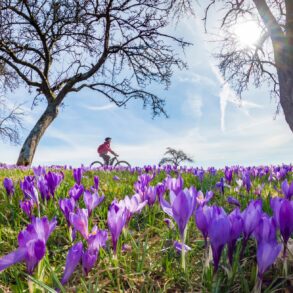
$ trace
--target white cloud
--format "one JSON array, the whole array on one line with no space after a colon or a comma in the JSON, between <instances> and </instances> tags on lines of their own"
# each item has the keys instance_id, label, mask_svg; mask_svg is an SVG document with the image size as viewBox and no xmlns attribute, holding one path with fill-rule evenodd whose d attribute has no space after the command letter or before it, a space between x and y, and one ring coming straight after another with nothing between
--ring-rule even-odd
<instances>
[{"instance_id":1,"label":"white cloud","mask_svg":"<svg viewBox=\"0 0 293 293\"><path fill-rule=\"evenodd\" d=\"M201 117L202 115L202 110L203 104L202 97L198 95L190 93L187 93L185 100L182 105L182 110L184 114L190 115L194 115L198 117Z\"/></svg>"},{"instance_id":2,"label":"white cloud","mask_svg":"<svg viewBox=\"0 0 293 293\"><path fill-rule=\"evenodd\" d=\"M88 110L95 111L101 111L110 110L117 107L116 106L116 105L112 103L109 103L101 106L87 105L83 105L83 109L84 108Z\"/></svg>"}]
</instances>

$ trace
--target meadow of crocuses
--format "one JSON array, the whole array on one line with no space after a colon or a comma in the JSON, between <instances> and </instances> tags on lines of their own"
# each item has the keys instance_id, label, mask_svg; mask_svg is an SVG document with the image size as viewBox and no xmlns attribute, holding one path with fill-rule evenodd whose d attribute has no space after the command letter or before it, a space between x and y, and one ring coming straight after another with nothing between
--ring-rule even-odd
<instances>
[{"instance_id":1,"label":"meadow of crocuses","mask_svg":"<svg viewBox=\"0 0 293 293\"><path fill-rule=\"evenodd\" d=\"M293 165L248 167L235 166L222 169L207 168L145 166L141 168L122 168L104 167L92 169L83 166L79 168L60 166L25 168L3 165L0 168L0 178L2 185L0 191L0 292L63 292L253 292L270 292L286 290L291 293L293 273L293 242L291 238L293 230Z\"/></svg>"}]
</instances>

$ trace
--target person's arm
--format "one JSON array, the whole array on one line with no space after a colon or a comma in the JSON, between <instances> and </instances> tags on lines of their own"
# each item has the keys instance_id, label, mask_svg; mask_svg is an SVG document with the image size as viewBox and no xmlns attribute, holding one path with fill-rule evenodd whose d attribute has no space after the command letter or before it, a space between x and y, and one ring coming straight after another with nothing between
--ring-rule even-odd
<instances>
[{"instance_id":1,"label":"person's arm","mask_svg":"<svg viewBox=\"0 0 293 293\"><path fill-rule=\"evenodd\" d=\"M113 155L118 156L120 156L118 154L111 150L109 150Z\"/></svg>"},{"instance_id":2,"label":"person's arm","mask_svg":"<svg viewBox=\"0 0 293 293\"><path fill-rule=\"evenodd\" d=\"M108 147L108 151L113 154L113 155L118 156L118 154L116 154L111 148L109 144Z\"/></svg>"}]
</instances>

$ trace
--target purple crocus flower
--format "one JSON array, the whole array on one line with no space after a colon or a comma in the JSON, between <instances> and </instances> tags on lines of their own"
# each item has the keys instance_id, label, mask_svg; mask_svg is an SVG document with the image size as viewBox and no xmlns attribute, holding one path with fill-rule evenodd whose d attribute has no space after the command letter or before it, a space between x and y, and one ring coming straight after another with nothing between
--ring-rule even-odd
<instances>
[{"instance_id":1,"label":"purple crocus flower","mask_svg":"<svg viewBox=\"0 0 293 293\"><path fill-rule=\"evenodd\" d=\"M161 206L164 212L165 212L174 219L178 226L182 245L185 244L186 227L190 218L194 212L196 201L196 195L189 190L185 189L175 194L171 189L170 194L170 204L161 195L160 202ZM185 254L184 247L183 245L182 254L182 267L185 271Z\"/></svg>"},{"instance_id":2,"label":"purple crocus flower","mask_svg":"<svg viewBox=\"0 0 293 293\"><path fill-rule=\"evenodd\" d=\"M94 266L97 260L98 256L98 251L96 251L88 249L84 253L83 251L82 258L82 264L83 270L85 274L86 276Z\"/></svg>"},{"instance_id":3,"label":"purple crocus flower","mask_svg":"<svg viewBox=\"0 0 293 293\"><path fill-rule=\"evenodd\" d=\"M117 251L117 244L118 240L123 228L127 222L128 212L125 207L122 207L118 205L116 201L113 201L109 208L108 212L107 223L108 221L108 226L112 236L112 240L114 255L116 255Z\"/></svg>"},{"instance_id":4,"label":"purple crocus flower","mask_svg":"<svg viewBox=\"0 0 293 293\"><path fill-rule=\"evenodd\" d=\"M33 206L34 204L32 200L30 199L31 200L26 200L18 202L20 203L20 207L23 211L29 218L30 219L32 218L32 214Z\"/></svg>"},{"instance_id":5,"label":"purple crocus flower","mask_svg":"<svg viewBox=\"0 0 293 293\"><path fill-rule=\"evenodd\" d=\"M270 205L273 211L274 217L275 220L278 227L279 227L279 213L281 205L284 199L285 198L276 197L274 197L270 199Z\"/></svg>"},{"instance_id":6,"label":"purple crocus flower","mask_svg":"<svg viewBox=\"0 0 293 293\"><path fill-rule=\"evenodd\" d=\"M158 183L156 186L156 191L158 198L159 198L164 195L164 194L166 191L165 185L162 183Z\"/></svg>"},{"instance_id":7,"label":"purple crocus flower","mask_svg":"<svg viewBox=\"0 0 293 293\"><path fill-rule=\"evenodd\" d=\"M244 172L243 175L242 180L243 178L243 183L246 188L246 189L249 194L251 187L251 183L250 174L249 170L248 170Z\"/></svg>"},{"instance_id":8,"label":"purple crocus flower","mask_svg":"<svg viewBox=\"0 0 293 293\"><path fill-rule=\"evenodd\" d=\"M244 222L243 231L243 236L244 234L241 256L243 255L247 242L250 236L251 235L258 224L261 218L262 212L262 202L260 198L259 200L251 201L250 202L246 209L242 212L243 224Z\"/></svg>"},{"instance_id":9,"label":"purple crocus flower","mask_svg":"<svg viewBox=\"0 0 293 293\"><path fill-rule=\"evenodd\" d=\"M32 168L35 176L37 177L44 176L46 174L46 170L45 167L39 166L38 167L34 167Z\"/></svg>"},{"instance_id":10,"label":"purple crocus flower","mask_svg":"<svg viewBox=\"0 0 293 293\"><path fill-rule=\"evenodd\" d=\"M89 236L87 241L88 245L88 247L90 250L99 251L101 247L102 248L106 246L106 243L108 236L107 230L98 230L96 226L93 229L92 233Z\"/></svg>"},{"instance_id":11,"label":"purple crocus flower","mask_svg":"<svg viewBox=\"0 0 293 293\"><path fill-rule=\"evenodd\" d=\"M119 201L119 206L124 207L127 209L128 213L127 219L127 223L128 223L132 215L136 213L140 213L141 211L145 206L148 202L147 200L143 201L141 199L139 194L134 194L130 199L129 196L126 196L123 200Z\"/></svg>"},{"instance_id":12,"label":"purple crocus flower","mask_svg":"<svg viewBox=\"0 0 293 293\"><path fill-rule=\"evenodd\" d=\"M286 180L282 182L281 187L283 193L285 197L289 200L291 200L291 198L293 194L293 180L289 185L287 180L286 178Z\"/></svg>"},{"instance_id":13,"label":"purple crocus flower","mask_svg":"<svg viewBox=\"0 0 293 293\"><path fill-rule=\"evenodd\" d=\"M144 198L146 201L147 199L148 205L152 206L155 202L157 197L157 188L152 186L149 186L146 190Z\"/></svg>"},{"instance_id":14,"label":"purple crocus flower","mask_svg":"<svg viewBox=\"0 0 293 293\"><path fill-rule=\"evenodd\" d=\"M205 172L205 171L201 169L202 170L198 170L197 175L197 176L202 184L204 178Z\"/></svg>"},{"instance_id":15,"label":"purple crocus flower","mask_svg":"<svg viewBox=\"0 0 293 293\"><path fill-rule=\"evenodd\" d=\"M85 205L88 210L89 216L91 216L92 211L103 201L105 196L104 195L100 196L99 196L97 192L96 192L92 194L91 195L90 191L85 191L83 196Z\"/></svg>"},{"instance_id":16,"label":"purple crocus flower","mask_svg":"<svg viewBox=\"0 0 293 293\"><path fill-rule=\"evenodd\" d=\"M81 168L76 168L78 169L73 169L73 176L75 181L77 185L80 185L81 184L81 180L83 175L83 169Z\"/></svg>"},{"instance_id":17,"label":"purple crocus flower","mask_svg":"<svg viewBox=\"0 0 293 293\"><path fill-rule=\"evenodd\" d=\"M88 239L89 234L88 229L88 210L86 209L78 209L76 213L72 213L72 211L69 215L69 219L71 224L76 230L80 232L82 236L86 239Z\"/></svg>"},{"instance_id":18,"label":"purple crocus flower","mask_svg":"<svg viewBox=\"0 0 293 293\"><path fill-rule=\"evenodd\" d=\"M44 256L46 252L46 243L50 235L55 228L57 223L56 219L49 221L46 216L42 218L33 218L32 223L28 225L26 229L20 232L18 236L18 240L19 248L13 252L5 256L0 259L0 271L1 271L14 264L18 262L25 261L27 266L28 273L32 274L35 267L38 263Z\"/></svg>"},{"instance_id":19,"label":"purple crocus flower","mask_svg":"<svg viewBox=\"0 0 293 293\"><path fill-rule=\"evenodd\" d=\"M239 201L235 198L231 196L228 196L227 200L229 204L234 205L238 207L240 207L241 206Z\"/></svg>"},{"instance_id":20,"label":"purple crocus flower","mask_svg":"<svg viewBox=\"0 0 293 293\"><path fill-rule=\"evenodd\" d=\"M46 179L42 176L38 178L37 185L40 192L41 196L43 200L49 200L50 198L50 193L48 184Z\"/></svg>"},{"instance_id":21,"label":"purple crocus flower","mask_svg":"<svg viewBox=\"0 0 293 293\"><path fill-rule=\"evenodd\" d=\"M166 188L175 193L176 194L177 194L181 191L182 191L184 183L183 178L180 176L177 177L179 178L175 178L167 177L165 180L165 184Z\"/></svg>"},{"instance_id":22,"label":"purple crocus flower","mask_svg":"<svg viewBox=\"0 0 293 293\"><path fill-rule=\"evenodd\" d=\"M34 185L34 182L32 178L28 176L26 176L23 181L20 181L20 187L22 190L24 194L27 199L32 199L37 206L39 205L39 201L38 192Z\"/></svg>"},{"instance_id":23,"label":"purple crocus flower","mask_svg":"<svg viewBox=\"0 0 293 293\"><path fill-rule=\"evenodd\" d=\"M277 241L276 234L276 222L274 218L268 216L267 214L263 213L260 219L258 224L255 228L253 234L254 235L256 239L258 244L260 244L262 242L275 242Z\"/></svg>"},{"instance_id":24,"label":"purple crocus flower","mask_svg":"<svg viewBox=\"0 0 293 293\"><path fill-rule=\"evenodd\" d=\"M113 175L113 180L116 181L120 181L120 179L116 174L114 177Z\"/></svg>"},{"instance_id":25,"label":"purple crocus flower","mask_svg":"<svg viewBox=\"0 0 293 293\"><path fill-rule=\"evenodd\" d=\"M79 263L81 259L83 251L83 245L81 241L72 246L68 252L66 260L65 270L62 278L61 283L63 286L66 282L67 283L75 269Z\"/></svg>"},{"instance_id":26,"label":"purple crocus flower","mask_svg":"<svg viewBox=\"0 0 293 293\"><path fill-rule=\"evenodd\" d=\"M63 179L64 175L61 173L48 172L45 176L45 178L47 182L48 187L50 195L53 197L54 197L55 193L56 190L58 186L59 186Z\"/></svg>"},{"instance_id":27,"label":"purple crocus flower","mask_svg":"<svg viewBox=\"0 0 293 293\"><path fill-rule=\"evenodd\" d=\"M172 229L170 230L174 229L175 226L172 220L168 218L165 218L163 221L165 222L169 229Z\"/></svg>"},{"instance_id":28,"label":"purple crocus flower","mask_svg":"<svg viewBox=\"0 0 293 293\"><path fill-rule=\"evenodd\" d=\"M187 189L181 191L176 195L171 189L170 194L170 203L168 203L161 195L160 202L161 206L164 212L166 213L174 219L178 226L181 238L183 239L183 237L184 231L189 220L194 211L195 205L195 196L190 194L189 190Z\"/></svg>"},{"instance_id":29,"label":"purple crocus flower","mask_svg":"<svg viewBox=\"0 0 293 293\"><path fill-rule=\"evenodd\" d=\"M229 168L226 168L224 174L225 174L225 178L229 185L230 184L231 184L233 177L233 169Z\"/></svg>"},{"instance_id":30,"label":"purple crocus flower","mask_svg":"<svg viewBox=\"0 0 293 293\"><path fill-rule=\"evenodd\" d=\"M65 217L67 222L68 226L70 226L70 213L74 213L75 205L75 200L72 198L64 198L59 200L59 205L60 209Z\"/></svg>"},{"instance_id":31,"label":"purple crocus flower","mask_svg":"<svg viewBox=\"0 0 293 293\"><path fill-rule=\"evenodd\" d=\"M98 176L94 176L94 182L93 189L97 191L98 191L99 187L99 177Z\"/></svg>"},{"instance_id":32,"label":"purple crocus flower","mask_svg":"<svg viewBox=\"0 0 293 293\"><path fill-rule=\"evenodd\" d=\"M189 245L183 244L182 243L178 241L174 241L173 244L174 247L176 251L180 252L181 253L182 253L183 247L184 245L184 251L190 251L191 249L191 247L187 246Z\"/></svg>"},{"instance_id":33,"label":"purple crocus flower","mask_svg":"<svg viewBox=\"0 0 293 293\"><path fill-rule=\"evenodd\" d=\"M200 206L196 208L195 213L195 220L197 228L200 230L203 235L205 242L205 247L207 247L207 239L209 226L213 215L213 208L209 206L203 205L205 206Z\"/></svg>"},{"instance_id":34,"label":"purple crocus flower","mask_svg":"<svg viewBox=\"0 0 293 293\"><path fill-rule=\"evenodd\" d=\"M97 230L97 227L95 226L92 232L87 241L88 243L88 248L82 255L82 264L85 275L87 275L89 272L94 266L98 258L99 251L101 247L105 247L107 238L107 231L105 230Z\"/></svg>"},{"instance_id":35,"label":"purple crocus flower","mask_svg":"<svg viewBox=\"0 0 293 293\"><path fill-rule=\"evenodd\" d=\"M128 244L124 243L126 244L123 244L121 249L123 253L124 252L127 252L132 250L132 247Z\"/></svg>"},{"instance_id":36,"label":"purple crocus flower","mask_svg":"<svg viewBox=\"0 0 293 293\"><path fill-rule=\"evenodd\" d=\"M206 204L212 199L213 195L214 195L212 191L207 191L205 197L202 191L198 191L196 194L196 200L197 204L202 206Z\"/></svg>"},{"instance_id":37,"label":"purple crocus flower","mask_svg":"<svg viewBox=\"0 0 293 293\"><path fill-rule=\"evenodd\" d=\"M235 249L236 242L239 237L242 233L243 229L243 220L239 208L237 208L231 212L228 216L230 223L230 230L228 244L228 256L230 264L232 265L233 259L233 253Z\"/></svg>"},{"instance_id":38,"label":"purple crocus flower","mask_svg":"<svg viewBox=\"0 0 293 293\"><path fill-rule=\"evenodd\" d=\"M73 198L74 198L75 202L76 200L77 202L82 195L84 191L84 189L83 185L79 185L75 184L69 191L69 196Z\"/></svg>"},{"instance_id":39,"label":"purple crocus flower","mask_svg":"<svg viewBox=\"0 0 293 293\"><path fill-rule=\"evenodd\" d=\"M14 187L13 180L10 178L4 178L3 183L3 185L6 191L7 195L7 196L11 196L14 195L15 190Z\"/></svg>"},{"instance_id":40,"label":"purple crocus flower","mask_svg":"<svg viewBox=\"0 0 293 293\"><path fill-rule=\"evenodd\" d=\"M279 213L279 220L278 220L280 231L281 234L284 242L284 256L285 256L287 244L289 238L293 231L293 208L292 204L288 199L284 199L281 204L280 206Z\"/></svg>"},{"instance_id":41,"label":"purple crocus flower","mask_svg":"<svg viewBox=\"0 0 293 293\"><path fill-rule=\"evenodd\" d=\"M252 233L259 222L262 214L262 201L260 200L252 200L247 207L242 213L242 217L244 222L244 238L247 239L249 238Z\"/></svg>"},{"instance_id":42,"label":"purple crocus flower","mask_svg":"<svg viewBox=\"0 0 293 293\"><path fill-rule=\"evenodd\" d=\"M138 181L134 184L135 191L142 197L142 200L145 200L146 192L150 182L153 178L149 175L147 174L143 174L138 177Z\"/></svg>"},{"instance_id":43,"label":"purple crocus flower","mask_svg":"<svg viewBox=\"0 0 293 293\"><path fill-rule=\"evenodd\" d=\"M218 267L222 251L226 243L228 243L230 235L230 222L225 212L222 208L215 206L213 206L213 216L210 223L208 230L208 233L210 240L213 255L214 265L214 271L216 272L218 269Z\"/></svg>"},{"instance_id":44,"label":"purple crocus flower","mask_svg":"<svg viewBox=\"0 0 293 293\"><path fill-rule=\"evenodd\" d=\"M261 195L265 184L264 183L262 184L257 186L254 192L256 195L260 197Z\"/></svg>"},{"instance_id":45,"label":"purple crocus flower","mask_svg":"<svg viewBox=\"0 0 293 293\"><path fill-rule=\"evenodd\" d=\"M259 277L262 281L263 275L268 268L274 263L282 248L282 245L277 243L276 241L270 242L263 241L258 244L257 253L258 274Z\"/></svg>"},{"instance_id":46,"label":"purple crocus flower","mask_svg":"<svg viewBox=\"0 0 293 293\"><path fill-rule=\"evenodd\" d=\"M219 182L216 183L216 187L219 189L222 194L224 194L225 180L224 178L221 178Z\"/></svg>"}]
</instances>

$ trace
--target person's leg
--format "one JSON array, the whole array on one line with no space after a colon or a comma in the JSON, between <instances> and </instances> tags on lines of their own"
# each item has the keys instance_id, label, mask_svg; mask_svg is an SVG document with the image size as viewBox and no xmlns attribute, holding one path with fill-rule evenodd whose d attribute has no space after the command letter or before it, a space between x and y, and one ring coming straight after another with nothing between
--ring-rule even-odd
<instances>
[{"instance_id":1,"label":"person's leg","mask_svg":"<svg viewBox=\"0 0 293 293\"><path fill-rule=\"evenodd\" d=\"M110 163L110 156L105 154L105 160L107 167Z\"/></svg>"},{"instance_id":2,"label":"person's leg","mask_svg":"<svg viewBox=\"0 0 293 293\"><path fill-rule=\"evenodd\" d=\"M109 165L110 156L106 154L100 154L100 157L102 157L104 161L104 163L105 165Z\"/></svg>"}]
</instances>

